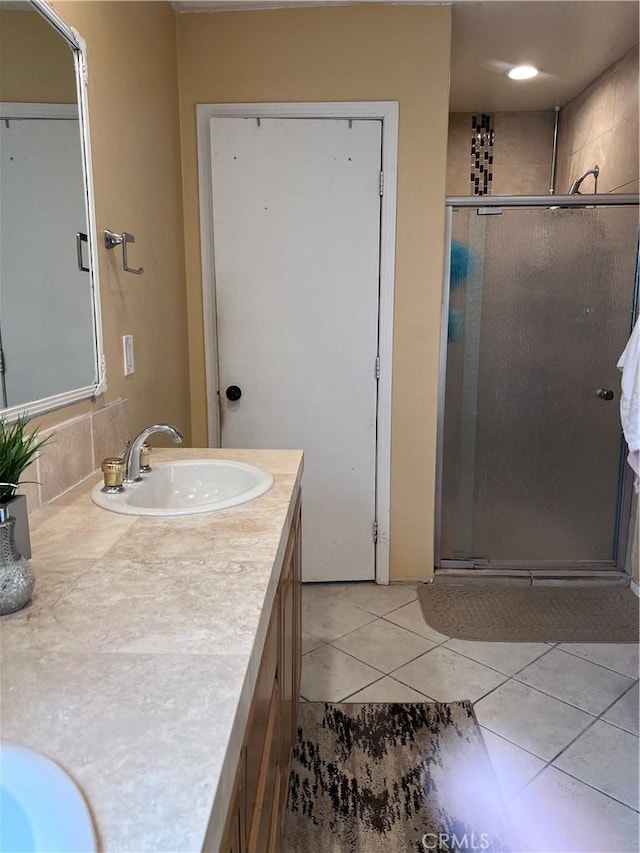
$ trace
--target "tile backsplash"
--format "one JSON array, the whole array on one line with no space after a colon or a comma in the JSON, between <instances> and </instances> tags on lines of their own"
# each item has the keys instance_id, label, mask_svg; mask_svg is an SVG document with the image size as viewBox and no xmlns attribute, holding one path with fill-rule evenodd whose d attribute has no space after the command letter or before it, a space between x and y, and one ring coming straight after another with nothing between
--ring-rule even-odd
<instances>
[{"instance_id":1,"label":"tile backsplash","mask_svg":"<svg viewBox=\"0 0 640 853\"><path fill-rule=\"evenodd\" d=\"M53 433L53 438L44 448L37 459L25 472L22 478L24 482L18 492L27 496L28 510L30 514L37 510L93 473L106 456L119 455L124 448L125 439L130 438L126 404L126 400L118 400L87 414L73 418L41 432L42 438Z\"/></svg>"}]
</instances>

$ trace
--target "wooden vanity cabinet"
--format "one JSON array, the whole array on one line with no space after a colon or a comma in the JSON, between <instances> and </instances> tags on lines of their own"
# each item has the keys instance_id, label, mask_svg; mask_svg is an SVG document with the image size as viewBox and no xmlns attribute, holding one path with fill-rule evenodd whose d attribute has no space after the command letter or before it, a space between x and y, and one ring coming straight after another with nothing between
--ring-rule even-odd
<instances>
[{"instance_id":1,"label":"wooden vanity cabinet","mask_svg":"<svg viewBox=\"0 0 640 853\"><path fill-rule=\"evenodd\" d=\"M245 750L243 749L234 784L232 799L230 804L225 832L225 850L229 853L240 853L246 849L246 823L244 819L245 785L246 763L244 759Z\"/></svg>"},{"instance_id":2,"label":"wooden vanity cabinet","mask_svg":"<svg viewBox=\"0 0 640 853\"><path fill-rule=\"evenodd\" d=\"M292 525L286 548L281 575L271 614L257 681L251 706L240 759L219 853L279 853L282 846L282 825L286 808L291 748L295 742L301 665L301 526L300 497L298 493Z\"/></svg>"}]
</instances>

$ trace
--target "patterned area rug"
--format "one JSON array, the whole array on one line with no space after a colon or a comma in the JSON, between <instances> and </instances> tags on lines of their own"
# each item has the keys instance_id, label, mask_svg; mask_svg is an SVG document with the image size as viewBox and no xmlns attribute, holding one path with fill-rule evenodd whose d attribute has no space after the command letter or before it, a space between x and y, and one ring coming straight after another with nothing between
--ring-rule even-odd
<instances>
[{"instance_id":1,"label":"patterned area rug","mask_svg":"<svg viewBox=\"0 0 640 853\"><path fill-rule=\"evenodd\" d=\"M470 702L448 703L341 703L301 703L297 743L292 758L284 848L285 853L416 853L460 851L518 851L506 819L498 785Z\"/></svg>"},{"instance_id":2,"label":"patterned area rug","mask_svg":"<svg viewBox=\"0 0 640 853\"><path fill-rule=\"evenodd\" d=\"M618 585L537 587L533 586L504 586L480 583L440 584L434 582L419 585L417 591L424 618L428 625L447 636L465 640L513 642L635 643L639 642L639 600L629 587Z\"/></svg>"}]
</instances>

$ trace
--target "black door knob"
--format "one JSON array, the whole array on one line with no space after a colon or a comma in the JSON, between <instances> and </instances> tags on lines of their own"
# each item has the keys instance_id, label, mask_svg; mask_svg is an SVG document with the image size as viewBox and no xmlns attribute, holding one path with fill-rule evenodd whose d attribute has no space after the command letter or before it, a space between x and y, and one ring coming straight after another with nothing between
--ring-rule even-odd
<instances>
[{"instance_id":1,"label":"black door knob","mask_svg":"<svg viewBox=\"0 0 640 853\"><path fill-rule=\"evenodd\" d=\"M227 387L225 394L228 400L234 402L239 400L242 396L242 392L240 388L236 385L231 385Z\"/></svg>"},{"instance_id":2,"label":"black door knob","mask_svg":"<svg viewBox=\"0 0 640 853\"><path fill-rule=\"evenodd\" d=\"M611 401L614 397L614 393L612 390L600 388L596 391L596 395L600 398L607 401Z\"/></svg>"}]
</instances>

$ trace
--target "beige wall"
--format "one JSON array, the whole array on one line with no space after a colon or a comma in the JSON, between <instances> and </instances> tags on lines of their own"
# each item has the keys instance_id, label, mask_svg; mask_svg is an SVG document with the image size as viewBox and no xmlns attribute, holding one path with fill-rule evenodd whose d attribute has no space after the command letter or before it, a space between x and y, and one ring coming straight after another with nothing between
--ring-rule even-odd
<instances>
[{"instance_id":1,"label":"beige wall","mask_svg":"<svg viewBox=\"0 0 640 853\"><path fill-rule=\"evenodd\" d=\"M0 14L0 101L7 102L42 103L76 103L76 84L72 51L59 34L36 12L1 9Z\"/></svg>"},{"instance_id":2,"label":"beige wall","mask_svg":"<svg viewBox=\"0 0 640 853\"><path fill-rule=\"evenodd\" d=\"M597 163L600 167L598 192L637 192L639 187L639 109L638 90L639 86L638 49L637 44L561 110L558 153L558 192L567 192L572 181ZM593 192L593 177L587 177L580 189L584 192Z\"/></svg>"},{"instance_id":3,"label":"beige wall","mask_svg":"<svg viewBox=\"0 0 640 853\"><path fill-rule=\"evenodd\" d=\"M399 100L400 108L394 367L393 371L391 568L394 579L428 576L432 572L438 360L442 270L450 33L450 7L351 6L345 7L179 15L177 21L183 157L184 200L193 434L195 444L207 444L207 435L199 230L195 104L204 102Z\"/></svg>"},{"instance_id":4,"label":"beige wall","mask_svg":"<svg viewBox=\"0 0 640 853\"><path fill-rule=\"evenodd\" d=\"M498 112L491 114L495 136L493 151L493 178L490 195L547 194L549 190L552 153L554 114L553 110L540 111ZM472 195L470 179L472 160L470 151L473 113L450 113L447 160L447 195Z\"/></svg>"},{"instance_id":5,"label":"beige wall","mask_svg":"<svg viewBox=\"0 0 640 853\"><path fill-rule=\"evenodd\" d=\"M132 431L159 419L173 422L190 435L187 338L175 25L175 15L167 2L55 2L55 8L87 41L89 77L88 89L98 236L106 229L133 232L137 240L130 253L131 264L144 266L145 274L138 277L123 273L119 251L107 252L100 240L98 250L108 391L93 404L88 401L51 413L40 420L47 427L120 398L128 398L128 412ZM129 333L134 335L136 374L123 377L121 335Z\"/></svg>"}]
</instances>

